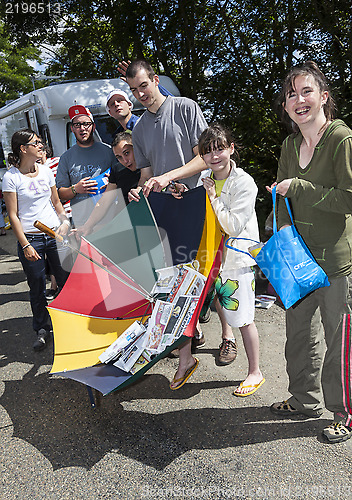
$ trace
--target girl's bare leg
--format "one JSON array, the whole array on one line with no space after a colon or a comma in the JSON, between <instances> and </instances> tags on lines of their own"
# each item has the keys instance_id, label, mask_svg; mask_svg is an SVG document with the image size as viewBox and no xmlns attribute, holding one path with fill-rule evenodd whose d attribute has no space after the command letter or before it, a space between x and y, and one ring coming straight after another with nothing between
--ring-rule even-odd
<instances>
[{"instance_id":1,"label":"girl's bare leg","mask_svg":"<svg viewBox=\"0 0 352 500\"><path fill-rule=\"evenodd\" d=\"M248 374L246 378L243 382L243 386L252 386L260 383L263 378L262 374L259 367L259 338L257 329L254 322L250 324L239 328L240 329L248 361ZM252 387L244 388L237 387L236 392L239 393L244 394L251 391Z\"/></svg>"},{"instance_id":2,"label":"girl's bare leg","mask_svg":"<svg viewBox=\"0 0 352 500\"><path fill-rule=\"evenodd\" d=\"M195 360L191 353L191 344L192 338L188 338L179 348L179 364L176 374L175 372L174 380L179 379L185 376L186 371L190 368L195 365ZM172 387L176 387L180 384L172 381L170 385Z\"/></svg>"},{"instance_id":3,"label":"girl's bare leg","mask_svg":"<svg viewBox=\"0 0 352 500\"><path fill-rule=\"evenodd\" d=\"M222 338L227 340L234 339L234 335L231 327L226 321L222 306L221 306L217 296L216 296L214 300L216 309L217 312L221 323L222 331Z\"/></svg>"}]
</instances>

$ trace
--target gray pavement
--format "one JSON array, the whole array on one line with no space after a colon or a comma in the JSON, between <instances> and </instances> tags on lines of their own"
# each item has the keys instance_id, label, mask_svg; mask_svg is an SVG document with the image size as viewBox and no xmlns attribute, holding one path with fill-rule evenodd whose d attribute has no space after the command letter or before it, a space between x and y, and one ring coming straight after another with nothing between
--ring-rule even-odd
<instances>
[{"instance_id":1,"label":"gray pavement","mask_svg":"<svg viewBox=\"0 0 352 500\"><path fill-rule=\"evenodd\" d=\"M34 335L31 326L31 313L28 300L28 289L16 252L15 236L10 232L0 239L0 499L122 499L201 498L205 499L352 498L351 468L352 441L331 446L320 437L321 430L332 415L327 411L319 420L282 420L272 415L268 408L271 403L288 397L284 357L284 312L276 305L267 311L257 310L256 319L261 341L261 367L267 381L255 394L247 398L232 397L233 387L245 377L247 365L240 335L238 360L226 367L216 365L216 354L220 339L220 325L215 313L203 329L208 344L198 352L200 366L188 383L179 391L171 392L167 386L177 366L177 360L168 358L161 361L135 385L99 399L99 406L94 409L90 406L86 388L81 384L49 374L52 361L52 346L39 354L32 350Z\"/></svg>"}]
</instances>

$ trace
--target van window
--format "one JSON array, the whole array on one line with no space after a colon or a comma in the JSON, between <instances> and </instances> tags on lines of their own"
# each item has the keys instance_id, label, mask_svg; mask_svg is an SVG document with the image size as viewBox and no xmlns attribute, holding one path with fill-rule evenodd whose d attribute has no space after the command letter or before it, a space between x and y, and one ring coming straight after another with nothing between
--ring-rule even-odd
<instances>
[{"instance_id":1,"label":"van window","mask_svg":"<svg viewBox=\"0 0 352 500\"><path fill-rule=\"evenodd\" d=\"M2 144L0 141L0 196L0 210L2 210L2 199L1 201L2 196L1 192L2 188L2 180L5 173L7 169L6 166L5 158L3 149Z\"/></svg>"},{"instance_id":2,"label":"van window","mask_svg":"<svg viewBox=\"0 0 352 500\"><path fill-rule=\"evenodd\" d=\"M5 157L2 144L0 141L0 167L4 167L4 166L6 167Z\"/></svg>"},{"instance_id":3,"label":"van window","mask_svg":"<svg viewBox=\"0 0 352 500\"><path fill-rule=\"evenodd\" d=\"M32 129L31 123L30 122L29 115L28 111L25 112L26 124L26 128ZM21 126L22 128L22 125Z\"/></svg>"},{"instance_id":4,"label":"van window","mask_svg":"<svg viewBox=\"0 0 352 500\"><path fill-rule=\"evenodd\" d=\"M72 146L76 144L76 139L72 131L71 126L71 122L68 122L66 125L66 131L67 145L67 149L71 148Z\"/></svg>"},{"instance_id":5,"label":"van window","mask_svg":"<svg viewBox=\"0 0 352 500\"><path fill-rule=\"evenodd\" d=\"M49 129L48 125L44 124L44 125L39 126L39 134L43 140L46 145L50 147L51 151L53 149L52 147L52 143Z\"/></svg>"},{"instance_id":6,"label":"van window","mask_svg":"<svg viewBox=\"0 0 352 500\"><path fill-rule=\"evenodd\" d=\"M114 136L119 125L117 121L116 121L111 117L107 115L103 115L99 116L95 116L94 118L97 130L102 141L103 142L110 145L112 142Z\"/></svg>"}]
</instances>

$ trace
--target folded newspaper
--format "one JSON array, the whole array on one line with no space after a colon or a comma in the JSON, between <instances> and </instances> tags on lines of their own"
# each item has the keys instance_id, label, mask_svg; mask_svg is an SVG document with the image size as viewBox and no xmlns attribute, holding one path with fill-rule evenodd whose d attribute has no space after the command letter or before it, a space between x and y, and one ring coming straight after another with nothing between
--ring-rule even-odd
<instances>
[{"instance_id":1,"label":"folded newspaper","mask_svg":"<svg viewBox=\"0 0 352 500\"><path fill-rule=\"evenodd\" d=\"M108 363L120 357L124 350L134 343L137 338L142 335L146 331L146 327L141 323L139 321L135 321L99 356L99 360L104 363Z\"/></svg>"},{"instance_id":2,"label":"folded newspaper","mask_svg":"<svg viewBox=\"0 0 352 500\"><path fill-rule=\"evenodd\" d=\"M255 298L255 307L257 308L261 308L268 309L275 303L276 299L276 297L275 296L267 295L257 295Z\"/></svg>"},{"instance_id":3,"label":"folded newspaper","mask_svg":"<svg viewBox=\"0 0 352 500\"><path fill-rule=\"evenodd\" d=\"M144 325L138 321L134 322L99 357L100 361L106 363L112 362L117 367L127 372L135 373L150 361L152 357L162 352L176 341L185 331L193 315L207 279L189 264L185 264L157 270L158 274L158 280L153 289L151 294L167 294L166 300L156 300L151 316Z\"/></svg>"}]
</instances>

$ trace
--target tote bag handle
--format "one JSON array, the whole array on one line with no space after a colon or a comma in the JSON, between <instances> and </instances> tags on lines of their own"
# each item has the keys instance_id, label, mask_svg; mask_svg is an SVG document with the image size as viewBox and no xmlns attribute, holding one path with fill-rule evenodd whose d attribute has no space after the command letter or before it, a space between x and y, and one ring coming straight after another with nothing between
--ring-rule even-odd
<instances>
[{"instance_id":1,"label":"tote bag handle","mask_svg":"<svg viewBox=\"0 0 352 500\"><path fill-rule=\"evenodd\" d=\"M272 190L273 210L273 233L276 233L277 231L276 212L276 185ZM287 198L284 198L286 205L292 224L294 224L293 217L290 205Z\"/></svg>"},{"instance_id":2,"label":"tote bag handle","mask_svg":"<svg viewBox=\"0 0 352 500\"><path fill-rule=\"evenodd\" d=\"M243 253L249 256L254 260L255 260L251 254L250 253L243 250L238 249L232 246L231 246L229 242L235 240L244 240L252 242L259 244L260 243L259 241L247 238L243 238L239 237L237 238L233 237L229 237L225 242L225 246L228 248L240 253Z\"/></svg>"},{"instance_id":3,"label":"tote bag handle","mask_svg":"<svg viewBox=\"0 0 352 500\"><path fill-rule=\"evenodd\" d=\"M256 240L251 239L247 238L241 238L229 237L225 242L225 246L228 248L233 250L237 252L244 253L244 254L250 256L254 261L255 259L250 253L236 248L230 245L230 241L235 240L244 240L256 243L261 243ZM273 211L273 233L277 233L276 210L276 186L272 189ZM292 224L294 224L293 219L293 217L290 205L286 197L285 199L284 197L286 205Z\"/></svg>"}]
</instances>

